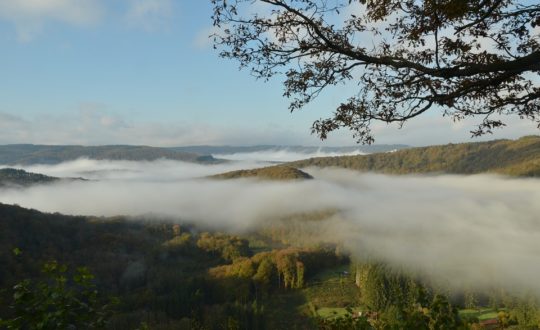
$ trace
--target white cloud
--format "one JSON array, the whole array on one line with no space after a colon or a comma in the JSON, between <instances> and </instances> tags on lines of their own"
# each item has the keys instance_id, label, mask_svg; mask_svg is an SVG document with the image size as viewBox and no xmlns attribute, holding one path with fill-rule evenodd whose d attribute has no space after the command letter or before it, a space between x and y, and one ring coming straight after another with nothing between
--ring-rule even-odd
<instances>
[{"instance_id":1,"label":"white cloud","mask_svg":"<svg viewBox=\"0 0 540 330\"><path fill-rule=\"evenodd\" d=\"M46 25L51 22L58 22L76 26L86 26L91 25L97 22L102 18L104 11L100 0L0 0L0 19L7 21L13 24L17 34L18 40L23 42L32 40L35 36L41 33Z\"/></svg>"},{"instance_id":2,"label":"white cloud","mask_svg":"<svg viewBox=\"0 0 540 330\"><path fill-rule=\"evenodd\" d=\"M8 113L0 113L0 144L14 143L98 145L103 144L129 144L163 146L199 145L206 144L220 145L227 144L235 145L258 144L316 144L317 138L309 135L308 128L299 132L293 128L282 125L271 125L255 126L246 124L230 125L222 124L193 123L182 121L136 121L109 111L103 105L91 103L81 104L78 111L61 115L40 115L27 118Z\"/></svg>"},{"instance_id":3,"label":"white cloud","mask_svg":"<svg viewBox=\"0 0 540 330\"><path fill-rule=\"evenodd\" d=\"M138 121L118 114L108 110L106 106L98 103L86 103L80 105L77 111L60 115L41 115L30 117L23 117L10 113L0 112L0 144L15 143L99 145L103 144L129 144L163 146L202 145L253 145L257 144L278 145L316 145L335 146L354 145L355 141L347 130L342 130L331 134L328 140L321 142L316 136L309 133L309 123L304 123L305 127L294 123L294 113L289 122L277 123L269 123L265 125L239 122L233 125L198 122L174 121ZM517 138L525 135L540 134L540 131L533 122L512 117L505 118L509 127L494 131L493 135L472 139L470 131L479 120L471 120L455 123L449 118L444 118L433 114L417 118L407 123L402 129L382 123L374 123L373 130L377 144L406 144L417 146L464 142L473 142L501 138Z\"/></svg>"},{"instance_id":4,"label":"white cloud","mask_svg":"<svg viewBox=\"0 0 540 330\"><path fill-rule=\"evenodd\" d=\"M0 20L7 21L13 25L19 41L24 42L30 41L40 34L44 32L47 26L53 23L61 23L73 26L81 27L94 25L101 21L107 12L112 12L112 2L101 0L0 0ZM126 0L121 12L115 15L119 15L119 21L124 23L133 28L138 28L148 31L154 31L167 29L173 12L173 0Z\"/></svg>"},{"instance_id":5,"label":"white cloud","mask_svg":"<svg viewBox=\"0 0 540 330\"><path fill-rule=\"evenodd\" d=\"M131 0L127 13L126 13L125 18L128 24L133 27L141 28L147 31L154 31L167 29L173 10L173 4L171 0Z\"/></svg>"}]
</instances>

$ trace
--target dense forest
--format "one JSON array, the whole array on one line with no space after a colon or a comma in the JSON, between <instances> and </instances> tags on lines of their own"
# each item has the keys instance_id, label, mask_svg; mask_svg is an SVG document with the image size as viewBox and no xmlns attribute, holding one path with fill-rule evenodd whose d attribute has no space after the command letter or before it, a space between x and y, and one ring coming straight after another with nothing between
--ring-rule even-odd
<instances>
[{"instance_id":1,"label":"dense forest","mask_svg":"<svg viewBox=\"0 0 540 330\"><path fill-rule=\"evenodd\" d=\"M297 215L270 222L259 230L237 235L225 232L218 232L187 223L174 223L164 220L118 217L114 218L78 217L44 213L15 206L0 204L0 281L1 293L0 316L7 325L30 308L17 309L17 300L26 299L34 304L70 308L50 299L78 292L78 282L70 279L89 278L98 295L92 296L92 304L111 308L103 325L111 329L349 329L477 329L490 322L519 329L526 327L534 328L540 325L540 306L534 297L517 298L501 290L490 292L449 292L421 278L379 263L355 260L343 250L339 243L317 238L311 230L333 215L333 211ZM61 269L59 265L67 265L60 272L61 291L55 287L47 275L53 270ZM74 313L72 323L77 323L86 313ZM46 307L33 312L51 318ZM47 294L35 294L36 290L45 290ZM66 291L71 285L75 291ZM49 325L43 329L55 329Z\"/></svg>"},{"instance_id":2,"label":"dense forest","mask_svg":"<svg viewBox=\"0 0 540 330\"><path fill-rule=\"evenodd\" d=\"M358 156L348 156L316 158L294 162L288 165L301 168L313 166L324 167L337 167L363 171L370 171L391 174L436 173L468 174L493 173L516 176L530 176L535 177L540 176L540 136L528 136L515 140L497 140L485 142L454 144L416 148L412 148L385 153L380 153Z\"/></svg>"},{"instance_id":3,"label":"dense forest","mask_svg":"<svg viewBox=\"0 0 540 330\"><path fill-rule=\"evenodd\" d=\"M143 219L74 217L40 212L2 204L0 208L0 262L3 266L0 270L0 288L12 288L22 277L39 278L41 266L52 260L75 267L86 266L96 277L97 287L105 294L119 297L120 303L109 326L119 329L134 329L144 323L152 328L175 329L197 325L206 329L229 323L247 327L263 328L262 323L273 329L272 323L265 315L279 312L270 307L277 302L270 297L272 292L288 294L290 290L303 287L305 279L322 269L347 264L347 256L337 255L332 247L322 248L289 246L255 233L241 237L225 233L213 232L192 226ZM2 318L11 315L6 303L2 304ZM2 302L10 301L10 290L4 290ZM310 324L310 319L301 315L299 322ZM13 249L20 250L20 254L11 253Z\"/></svg>"}]
</instances>

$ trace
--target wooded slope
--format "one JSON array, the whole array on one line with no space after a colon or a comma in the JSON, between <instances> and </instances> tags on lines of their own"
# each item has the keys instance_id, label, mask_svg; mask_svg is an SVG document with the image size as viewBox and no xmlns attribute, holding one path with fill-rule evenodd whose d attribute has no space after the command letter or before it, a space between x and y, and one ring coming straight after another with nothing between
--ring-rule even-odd
<instances>
[{"instance_id":1,"label":"wooded slope","mask_svg":"<svg viewBox=\"0 0 540 330\"><path fill-rule=\"evenodd\" d=\"M289 180L308 179L312 179L312 176L296 168L289 166L277 165L279 166L273 166L254 169L246 170L241 170L233 171L211 176L211 178L220 179L227 179L250 178L256 178L266 180Z\"/></svg>"},{"instance_id":2,"label":"wooded slope","mask_svg":"<svg viewBox=\"0 0 540 330\"><path fill-rule=\"evenodd\" d=\"M391 174L436 173L468 174L489 173L495 173L516 176L529 176L536 177L540 176L540 136L526 136L516 140L498 140L483 142L455 144L405 149L394 152L355 156L326 157L310 159L288 163L291 167L303 168L312 166L321 167L337 167L363 171L370 171Z\"/></svg>"}]
</instances>

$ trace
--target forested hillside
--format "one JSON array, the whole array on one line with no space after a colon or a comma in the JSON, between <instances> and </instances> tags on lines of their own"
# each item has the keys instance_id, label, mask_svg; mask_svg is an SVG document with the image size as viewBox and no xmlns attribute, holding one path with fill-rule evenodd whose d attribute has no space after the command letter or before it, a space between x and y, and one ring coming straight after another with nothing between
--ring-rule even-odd
<instances>
[{"instance_id":1,"label":"forested hillside","mask_svg":"<svg viewBox=\"0 0 540 330\"><path fill-rule=\"evenodd\" d=\"M121 302L111 322L116 329L136 329L143 321L153 329L181 329L193 327L208 329L230 322L244 328L274 329L273 322L284 321L307 325L313 324L308 315L299 314L295 311L286 311L290 317L269 320L269 315L283 311L274 298L282 293L289 294L292 289L303 287L308 278L326 267L334 267L346 263L349 258L335 254L333 248L292 247L255 233L243 237L221 232L209 231L187 224L180 225L166 221L147 219L77 217L43 213L15 206L0 204L0 289L0 300L7 303L11 300L8 288L25 278L40 278L42 265L51 260L74 267L86 266L96 276L98 288L103 294L118 296ZM0 319L11 315L6 303L0 305ZM23 251L19 254L12 254L13 249Z\"/></svg>"},{"instance_id":2,"label":"forested hillside","mask_svg":"<svg viewBox=\"0 0 540 330\"><path fill-rule=\"evenodd\" d=\"M0 171L0 187L5 186L29 186L35 184L49 183L54 182L60 180L59 178L47 176L42 174L31 173L20 169L6 168L2 168Z\"/></svg>"},{"instance_id":3,"label":"forested hillside","mask_svg":"<svg viewBox=\"0 0 540 330\"><path fill-rule=\"evenodd\" d=\"M163 158L168 159L192 162L209 163L214 163L219 161L209 155L204 155L180 151L172 149L143 146L129 146L125 145L109 146L75 146L69 145L63 146L21 144L17 145L4 145L0 146L0 164L18 165L29 165L38 163L47 164L55 164L84 157L99 160L114 160L149 161Z\"/></svg>"},{"instance_id":4,"label":"forested hillside","mask_svg":"<svg viewBox=\"0 0 540 330\"><path fill-rule=\"evenodd\" d=\"M432 287L421 279L383 264L351 260L338 244L319 241L312 231L320 227L333 211L299 215L268 222L268 226L241 235L212 231L188 223L180 224L157 219L103 218L68 216L44 213L15 206L0 204L0 309L0 321L13 318L12 299L25 299L19 295L13 296L11 289L24 287L26 297L34 290L47 290L48 286L33 286L39 279L48 280L40 270L46 262L54 260L60 265L68 265L62 276L71 278L77 267L86 266L95 277L94 282L99 293L97 304L105 304L111 294L119 299L108 322L111 329L350 329L481 329L480 323L487 319L518 329L540 326L540 308L536 298L519 299L501 290L490 292L449 292L445 289ZM65 311L69 306L55 306Z\"/></svg>"},{"instance_id":5,"label":"forested hillside","mask_svg":"<svg viewBox=\"0 0 540 330\"><path fill-rule=\"evenodd\" d=\"M312 166L325 167L338 167L362 171L370 171L391 174L436 173L468 174L493 173L516 176L529 176L536 177L540 176L540 136L528 136L515 140L497 140L486 142L466 143L405 149L394 152L355 156L350 156L315 158L289 163L290 166L301 168Z\"/></svg>"},{"instance_id":6,"label":"forested hillside","mask_svg":"<svg viewBox=\"0 0 540 330\"><path fill-rule=\"evenodd\" d=\"M41 184L45 184L62 181L64 182L78 180L87 181L83 178L67 178L63 177L63 178L49 176L37 173L28 172L24 170L20 169L8 168L0 168L0 187L27 187L33 185Z\"/></svg>"},{"instance_id":7,"label":"forested hillside","mask_svg":"<svg viewBox=\"0 0 540 330\"><path fill-rule=\"evenodd\" d=\"M220 179L227 179L250 178L255 178L267 180L286 180L307 179L311 179L312 176L300 170L290 166L279 165L248 170L241 170L233 171L211 176L211 178Z\"/></svg>"}]
</instances>

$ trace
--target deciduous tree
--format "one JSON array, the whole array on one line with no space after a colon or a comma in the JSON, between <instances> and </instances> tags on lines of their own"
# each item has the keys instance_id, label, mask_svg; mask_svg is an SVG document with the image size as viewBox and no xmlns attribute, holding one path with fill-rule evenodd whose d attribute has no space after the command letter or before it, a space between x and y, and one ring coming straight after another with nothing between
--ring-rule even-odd
<instances>
[{"instance_id":1,"label":"deciduous tree","mask_svg":"<svg viewBox=\"0 0 540 330\"><path fill-rule=\"evenodd\" d=\"M435 109L457 121L470 117L480 117L480 123L471 131L474 136L490 133L493 128L504 126L505 114L535 121L540 126L540 52L538 30L540 23L540 4L535 1L489 0L212 0L214 10L213 21L222 31L214 35L215 46L220 49L222 57L237 60L257 78L268 79L277 74L284 74L284 96L291 98L290 111L297 110L313 100L324 90L332 86L351 84L357 88L353 95L339 104L332 116L314 122L311 130L324 140L329 133L342 127L352 130L356 139L363 143L371 143L374 139L370 128L374 121L403 124L431 109Z\"/></svg>"}]
</instances>

